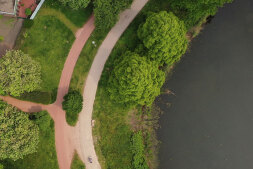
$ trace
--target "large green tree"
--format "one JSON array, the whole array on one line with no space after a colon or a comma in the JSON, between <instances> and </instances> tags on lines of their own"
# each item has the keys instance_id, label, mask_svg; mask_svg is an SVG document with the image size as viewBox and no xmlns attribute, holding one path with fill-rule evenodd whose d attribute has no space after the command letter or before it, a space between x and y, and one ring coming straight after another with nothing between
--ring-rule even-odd
<instances>
[{"instance_id":1,"label":"large green tree","mask_svg":"<svg viewBox=\"0 0 253 169\"><path fill-rule=\"evenodd\" d=\"M170 4L173 11L181 18L185 21L188 28L189 28L195 25L201 20L206 17L210 15L215 15L215 14L217 11L218 7L222 7L225 3L229 3L233 1L233 0L188 0L168 0Z\"/></svg>"},{"instance_id":2,"label":"large green tree","mask_svg":"<svg viewBox=\"0 0 253 169\"><path fill-rule=\"evenodd\" d=\"M170 65L179 60L180 58L186 51L188 42L186 36L186 30L183 22L178 19L173 13L167 13L166 11L162 11L158 13L153 13L148 16L145 23L140 26L138 30L138 36L143 42L144 46L149 50L147 55L150 59L155 61L161 65L166 64Z\"/></svg>"},{"instance_id":3,"label":"large green tree","mask_svg":"<svg viewBox=\"0 0 253 169\"><path fill-rule=\"evenodd\" d=\"M65 5L67 5L73 9L76 10L82 8L86 8L90 2L90 0L58 0L61 2Z\"/></svg>"},{"instance_id":4,"label":"large green tree","mask_svg":"<svg viewBox=\"0 0 253 169\"><path fill-rule=\"evenodd\" d=\"M160 89L163 84L165 80L165 73L158 69L158 65L154 62L150 61L144 57L140 57L138 54L131 52L126 52L122 57L121 61L117 64L115 66L109 78L108 86L108 90L110 94L110 98L117 103L123 104L128 107L134 106L138 104L143 105L150 105L154 101L155 97L160 94Z\"/></svg>"},{"instance_id":5,"label":"large green tree","mask_svg":"<svg viewBox=\"0 0 253 169\"><path fill-rule=\"evenodd\" d=\"M6 93L15 96L20 96L21 93L34 91L40 87L41 79L41 68L39 64L26 54L19 50L9 50L0 60L0 78L1 76L0 85L0 93Z\"/></svg>"},{"instance_id":6,"label":"large green tree","mask_svg":"<svg viewBox=\"0 0 253 169\"><path fill-rule=\"evenodd\" d=\"M37 146L39 142L39 129L37 125L32 122L29 118L28 114L18 110L18 109L1 101L0 102L0 159L4 159L9 158L13 160L16 160L22 158L26 155L36 152Z\"/></svg>"}]
</instances>

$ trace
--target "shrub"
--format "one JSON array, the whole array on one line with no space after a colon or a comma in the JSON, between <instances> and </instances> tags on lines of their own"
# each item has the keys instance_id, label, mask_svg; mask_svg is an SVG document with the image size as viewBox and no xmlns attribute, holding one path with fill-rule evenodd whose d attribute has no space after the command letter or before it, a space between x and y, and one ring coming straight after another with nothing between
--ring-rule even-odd
<instances>
[{"instance_id":1,"label":"shrub","mask_svg":"<svg viewBox=\"0 0 253 169\"><path fill-rule=\"evenodd\" d=\"M132 145L133 161L133 165L134 169L149 169L149 168L145 159L144 146L142 133L140 131L136 133L132 136Z\"/></svg>"},{"instance_id":2,"label":"shrub","mask_svg":"<svg viewBox=\"0 0 253 169\"><path fill-rule=\"evenodd\" d=\"M61 2L65 5L67 5L71 8L75 10L82 8L86 8L90 2L90 0L58 0Z\"/></svg>"},{"instance_id":3,"label":"shrub","mask_svg":"<svg viewBox=\"0 0 253 169\"><path fill-rule=\"evenodd\" d=\"M0 169L4 169L4 167L1 163L0 165Z\"/></svg>"},{"instance_id":4,"label":"shrub","mask_svg":"<svg viewBox=\"0 0 253 169\"><path fill-rule=\"evenodd\" d=\"M160 93L160 89L163 84L165 80L165 73L158 69L158 65L155 63L148 60L144 57L140 57L138 54L131 52L126 52L119 61L115 65L115 67L112 72L109 78L108 87L109 94L111 99L117 103L122 104L127 107L132 107L136 105L151 105L157 95L158 96Z\"/></svg>"},{"instance_id":5,"label":"shrub","mask_svg":"<svg viewBox=\"0 0 253 169\"><path fill-rule=\"evenodd\" d=\"M225 3L229 3L233 1L234 0L197 0L193 1L189 0L168 0L170 4L172 11L178 15L181 19L183 19L186 24L188 29L194 26L205 17L209 16L210 15L215 15L215 14L217 11L218 7L222 7Z\"/></svg>"},{"instance_id":6,"label":"shrub","mask_svg":"<svg viewBox=\"0 0 253 169\"><path fill-rule=\"evenodd\" d=\"M186 36L186 29L183 22L178 19L172 12L168 13L165 11L157 13L153 13L147 18L145 23L139 27L138 32L138 36L143 42L144 46L148 49L147 56L152 60L156 62L160 65L166 64L170 65L179 60L180 58L186 51L188 42Z\"/></svg>"},{"instance_id":7,"label":"shrub","mask_svg":"<svg viewBox=\"0 0 253 169\"><path fill-rule=\"evenodd\" d=\"M19 50L11 50L6 53L4 57L0 59L0 75L1 79L0 84L0 89L1 93L11 94L13 96L20 96L22 93L34 91L40 87L41 79L41 69L40 65L26 54Z\"/></svg>"},{"instance_id":8,"label":"shrub","mask_svg":"<svg viewBox=\"0 0 253 169\"><path fill-rule=\"evenodd\" d=\"M9 158L15 161L16 160L22 158L26 155L36 152L37 147L39 142L39 129L37 125L32 122L29 118L28 114L18 110L17 108L13 107L10 105L8 105L4 102L0 101L0 141L1 139L0 146L0 159L4 159Z\"/></svg>"},{"instance_id":9,"label":"shrub","mask_svg":"<svg viewBox=\"0 0 253 169\"><path fill-rule=\"evenodd\" d=\"M109 30L113 25L117 22L119 13L123 10L131 5L132 1L133 0L95 0L94 3L94 13L96 20L95 19L96 28L101 31Z\"/></svg>"},{"instance_id":10,"label":"shrub","mask_svg":"<svg viewBox=\"0 0 253 169\"><path fill-rule=\"evenodd\" d=\"M0 42L4 41L4 37L2 36L0 36Z\"/></svg>"},{"instance_id":11,"label":"shrub","mask_svg":"<svg viewBox=\"0 0 253 169\"><path fill-rule=\"evenodd\" d=\"M32 14L32 10L30 8L26 8L25 11L26 16L28 16Z\"/></svg>"},{"instance_id":12,"label":"shrub","mask_svg":"<svg viewBox=\"0 0 253 169\"><path fill-rule=\"evenodd\" d=\"M39 127L39 129L43 132L41 133L46 133L47 131L51 129L50 126L51 122L51 118L47 111L40 111L42 112L34 113L32 116L32 118L36 119L34 121Z\"/></svg>"},{"instance_id":13,"label":"shrub","mask_svg":"<svg viewBox=\"0 0 253 169\"><path fill-rule=\"evenodd\" d=\"M66 118L67 122L71 125L75 125L78 119L78 115L82 109L83 107L83 98L81 94L77 91L71 91L66 95L64 96L64 100L62 104L63 109L66 111Z\"/></svg>"}]
</instances>

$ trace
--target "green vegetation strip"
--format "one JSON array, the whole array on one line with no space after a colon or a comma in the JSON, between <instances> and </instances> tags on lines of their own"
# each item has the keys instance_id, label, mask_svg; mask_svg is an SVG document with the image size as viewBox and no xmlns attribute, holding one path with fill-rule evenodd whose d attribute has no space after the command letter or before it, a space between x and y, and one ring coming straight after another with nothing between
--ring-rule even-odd
<instances>
[{"instance_id":1,"label":"green vegetation strip","mask_svg":"<svg viewBox=\"0 0 253 169\"><path fill-rule=\"evenodd\" d=\"M75 153L71 166L71 169L85 169L85 165L83 163L80 159L77 153Z\"/></svg>"},{"instance_id":2,"label":"green vegetation strip","mask_svg":"<svg viewBox=\"0 0 253 169\"><path fill-rule=\"evenodd\" d=\"M78 29L78 27L73 24L64 14L54 9L50 8L42 8L40 11L40 16L54 16L58 18L56 19L58 19L63 23L64 23L65 26L71 30L74 35Z\"/></svg>"}]
</instances>

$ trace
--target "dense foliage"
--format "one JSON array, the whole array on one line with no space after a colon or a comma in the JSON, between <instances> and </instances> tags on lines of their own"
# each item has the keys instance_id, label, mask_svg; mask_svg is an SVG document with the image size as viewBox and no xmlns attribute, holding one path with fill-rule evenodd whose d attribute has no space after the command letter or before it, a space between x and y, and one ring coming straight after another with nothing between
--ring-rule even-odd
<instances>
[{"instance_id":1,"label":"dense foliage","mask_svg":"<svg viewBox=\"0 0 253 169\"><path fill-rule=\"evenodd\" d=\"M0 59L0 75L1 79L0 84L0 93L7 93L14 96L20 96L21 93L34 91L40 87L41 79L41 69L40 65L26 54L19 50L15 51L16 50L10 50L12 51L7 51L7 52L4 57Z\"/></svg>"},{"instance_id":2,"label":"dense foliage","mask_svg":"<svg viewBox=\"0 0 253 169\"><path fill-rule=\"evenodd\" d=\"M70 7L75 10L82 8L86 8L90 2L90 0L60 0L64 5L68 5Z\"/></svg>"},{"instance_id":3,"label":"dense foliage","mask_svg":"<svg viewBox=\"0 0 253 169\"><path fill-rule=\"evenodd\" d=\"M94 13L96 20L95 19L96 28L100 30L107 30L111 28L117 22L119 13L126 8L129 7L133 0L95 0L94 3Z\"/></svg>"},{"instance_id":4,"label":"dense foliage","mask_svg":"<svg viewBox=\"0 0 253 169\"><path fill-rule=\"evenodd\" d=\"M75 125L78 119L78 115L82 109L83 107L83 98L81 94L77 91L71 91L66 95L64 96L64 100L62 104L63 109L66 111L67 121L70 125Z\"/></svg>"},{"instance_id":5,"label":"dense foliage","mask_svg":"<svg viewBox=\"0 0 253 169\"><path fill-rule=\"evenodd\" d=\"M3 165L1 163L0 165L0 169L4 169Z\"/></svg>"},{"instance_id":6,"label":"dense foliage","mask_svg":"<svg viewBox=\"0 0 253 169\"><path fill-rule=\"evenodd\" d=\"M234 0L194 0L196 1L188 0L168 0L170 4L173 11L184 20L188 28L189 28L196 25L199 21L206 17L210 15L215 15L215 14L217 11L218 7L222 7L224 5L223 4L232 2Z\"/></svg>"},{"instance_id":7,"label":"dense foliage","mask_svg":"<svg viewBox=\"0 0 253 169\"><path fill-rule=\"evenodd\" d=\"M142 40L144 45L148 50L147 56L152 60L153 60L161 65L166 64L170 65L179 60L180 58L185 52L187 48L186 30L183 22L178 19L173 13L167 13L166 11L162 11L158 13L153 13L147 18L145 23L139 27L138 32L138 37Z\"/></svg>"},{"instance_id":8,"label":"dense foliage","mask_svg":"<svg viewBox=\"0 0 253 169\"><path fill-rule=\"evenodd\" d=\"M26 155L36 152L37 147L39 142L39 129L37 125L32 122L29 118L28 114L18 110L18 109L7 104L1 101L0 102L0 155L0 159L4 159L9 158L13 160L16 160L22 158Z\"/></svg>"},{"instance_id":9,"label":"dense foliage","mask_svg":"<svg viewBox=\"0 0 253 169\"><path fill-rule=\"evenodd\" d=\"M49 112L44 111L40 111L42 112L34 113L31 117L32 119L36 119L33 121L38 125L41 132L43 133L47 132L50 128L51 120L52 120L48 113Z\"/></svg>"},{"instance_id":10,"label":"dense foliage","mask_svg":"<svg viewBox=\"0 0 253 169\"><path fill-rule=\"evenodd\" d=\"M158 69L158 65L155 63L148 60L144 57L140 57L138 54L127 51L122 57L115 66L113 71L109 78L108 86L108 90L110 94L110 98L116 102L116 103L120 103L126 105L124 106L131 107L139 104L142 105L150 105L154 101L155 97L160 94L160 89L163 84L165 80L165 75L162 71Z\"/></svg>"},{"instance_id":11,"label":"dense foliage","mask_svg":"<svg viewBox=\"0 0 253 169\"><path fill-rule=\"evenodd\" d=\"M142 133L140 131L136 133L135 133L132 138L132 145L133 161L133 165L134 169L149 169L149 168L145 159L144 146Z\"/></svg>"}]
</instances>

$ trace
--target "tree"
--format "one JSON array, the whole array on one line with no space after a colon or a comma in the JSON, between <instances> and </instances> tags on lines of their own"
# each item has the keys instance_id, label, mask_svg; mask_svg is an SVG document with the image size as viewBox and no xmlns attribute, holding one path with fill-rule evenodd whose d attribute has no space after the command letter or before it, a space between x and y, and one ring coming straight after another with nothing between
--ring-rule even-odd
<instances>
[{"instance_id":1,"label":"tree","mask_svg":"<svg viewBox=\"0 0 253 169\"><path fill-rule=\"evenodd\" d=\"M142 40L144 45L148 50L147 56L152 60L153 60L161 65L166 64L170 65L179 60L180 58L186 51L188 42L186 36L186 30L183 22L178 19L173 13L167 13L166 11L162 11L162 12L150 14L146 20L146 22L139 27L138 32L138 37Z\"/></svg>"},{"instance_id":2,"label":"tree","mask_svg":"<svg viewBox=\"0 0 253 169\"><path fill-rule=\"evenodd\" d=\"M1 79L0 84L0 93L4 92L9 94L13 96L20 96L21 93L34 91L40 87L41 79L41 69L40 65L26 54L19 50L11 50L6 53L4 57L0 59L0 75Z\"/></svg>"},{"instance_id":3,"label":"tree","mask_svg":"<svg viewBox=\"0 0 253 169\"><path fill-rule=\"evenodd\" d=\"M90 0L58 0L61 2L65 5L67 5L73 9L76 10L82 8L86 8L90 2Z\"/></svg>"},{"instance_id":4,"label":"tree","mask_svg":"<svg viewBox=\"0 0 253 169\"><path fill-rule=\"evenodd\" d=\"M64 100L62 104L63 109L66 111L67 115L67 122L71 125L75 125L78 119L78 115L81 111L83 107L83 98L81 94L77 91L71 91L66 95L64 96Z\"/></svg>"},{"instance_id":5,"label":"tree","mask_svg":"<svg viewBox=\"0 0 253 169\"><path fill-rule=\"evenodd\" d=\"M130 6L133 0L95 0L94 3L94 11L96 28L103 31L108 30L117 22L119 13L126 8Z\"/></svg>"},{"instance_id":6,"label":"tree","mask_svg":"<svg viewBox=\"0 0 253 169\"><path fill-rule=\"evenodd\" d=\"M134 106L138 104L143 105L151 105L157 95L158 96L160 93L160 89L163 84L165 80L165 73L158 69L158 65L155 63L148 60L144 57L140 57L138 54L131 52L126 52L120 60L118 64L116 64L109 78L108 87L109 94L111 99L115 101L116 103L123 104L128 107Z\"/></svg>"},{"instance_id":7,"label":"tree","mask_svg":"<svg viewBox=\"0 0 253 169\"><path fill-rule=\"evenodd\" d=\"M18 110L18 109L11 106L1 101L0 102L0 141L0 159L4 159L9 158L15 161L16 160L22 158L26 155L36 152L37 146L39 142L39 129L37 125L32 122L29 118L28 114Z\"/></svg>"},{"instance_id":8,"label":"tree","mask_svg":"<svg viewBox=\"0 0 253 169\"><path fill-rule=\"evenodd\" d=\"M215 15L215 14L217 11L218 7L222 7L225 3L229 3L233 1L234 0L193 0L195 1L189 0L169 0L172 10L182 19L184 20L187 26L187 28L189 28L195 25L202 19L210 15Z\"/></svg>"}]
</instances>

